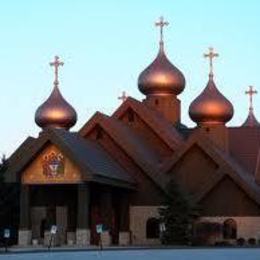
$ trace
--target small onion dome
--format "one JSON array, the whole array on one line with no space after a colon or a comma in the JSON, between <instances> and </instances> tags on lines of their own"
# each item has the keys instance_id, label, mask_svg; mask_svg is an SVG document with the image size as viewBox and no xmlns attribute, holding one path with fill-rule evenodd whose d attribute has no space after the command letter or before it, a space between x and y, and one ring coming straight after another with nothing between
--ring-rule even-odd
<instances>
[{"instance_id":1,"label":"small onion dome","mask_svg":"<svg viewBox=\"0 0 260 260\"><path fill-rule=\"evenodd\" d=\"M51 127L68 129L75 125L75 124L77 120L77 116L76 112L72 106L65 100L59 90L58 86L55 86L51 94L47 100L38 108L35 114L35 121L38 126L42 128Z\"/></svg>"},{"instance_id":2,"label":"small onion dome","mask_svg":"<svg viewBox=\"0 0 260 260\"><path fill-rule=\"evenodd\" d=\"M243 122L242 127L259 127L260 125L254 114L253 109L250 109L249 112L248 116L244 123Z\"/></svg>"},{"instance_id":3,"label":"small onion dome","mask_svg":"<svg viewBox=\"0 0 260 260\"><path fill-rule=\"evenodd\" d=\"M210 74L209 80L207 86L203 91L191 104L189 108L189 114L191 119L199 125L215 125L224 124L228 122L233 116L234 111L231 102L224 97L217 88L213 79L213 74Z\"/></svg>"},{"instance_id":4,"label":"small onion dome","mask_svg":"<svg viewBox=\"0 0 260 260\"><path fill-rule=\"evenodd\" d=\"M177 95L181 93L184 89L185 85L185 80L184 76L181 71L172 64L168 59L164 51L163 42L160 42L160 49L158 54L154 61L141 73L138 79L138 87L141 92L146 95Z\"/></svg>"}]
</instances>

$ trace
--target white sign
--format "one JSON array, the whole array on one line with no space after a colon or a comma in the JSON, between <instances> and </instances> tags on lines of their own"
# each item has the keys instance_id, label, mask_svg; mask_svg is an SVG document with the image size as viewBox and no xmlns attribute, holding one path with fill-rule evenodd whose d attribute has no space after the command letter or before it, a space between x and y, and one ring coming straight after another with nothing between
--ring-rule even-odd
<instances>
[{"instance_id":1,"label":"white sign","mask_svg":"<svg viewBox=\"0 0 260 260\"><path fill-rule=\"evenodd\" d=\"M10 238L10 229L4 229L4 238Z\"/></svg>"},{"instance_id":2,"label":"white sign","mask_svg":"<svg viewBox=\"0 0 260 260\"><path fill-rule=\"evenodd\" d=\"M101 224L97 225L96 226L96 231L99 235L100 234L103 232L103 225Z\"/></svg>"},{"instance_id":3,"label":"white sign","mask_svg":"<svg viewBox=\"0 0 260 260\"><path fill-rule=\"evenodd\" d=\"M52 225L51 228L50 234L51 233L53 235L55 235L57 232L57 226L56 225Z\"/></svg>"}]
</instances>

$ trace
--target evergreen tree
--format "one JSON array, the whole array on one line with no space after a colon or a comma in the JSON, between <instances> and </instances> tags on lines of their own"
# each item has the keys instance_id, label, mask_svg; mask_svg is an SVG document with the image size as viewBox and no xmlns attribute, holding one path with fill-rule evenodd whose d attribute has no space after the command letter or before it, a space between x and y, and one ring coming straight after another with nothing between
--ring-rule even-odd
<instances>
[{"instance_id":1,"label":"evergreen tree","mask_svg":"<svg viewBox=\"0 0 260 260\"><path fill-rule=\"evenodd\" d=\"M0 160L0 215L0 241L1 243L2 233L5 228L11 228L11 230L12 236L11 234L12 239L11 243L16 243L18 226L19 220L19 186L16 184L6 183L5 180L5 173L7 169L8 165L8 161L4 155Z\"/></svg>"},{"instance_id":2,"label":"evergreen tree","mask_svg":"<svg viewBox=\"0 0 260 260\"><path fill-rule=\"evenodd\" d=\"M192 226L195 220L199 215L198 207L197 207L185 192L183 192L177 183L173 180L168 185L168 196L166 200L165 206L159 209L160 216L160 220L165 226L165 231L163 231L161 237L161 241L163 244L174 245L189 245L192 240Z\"/></svg>"}]
</instances>

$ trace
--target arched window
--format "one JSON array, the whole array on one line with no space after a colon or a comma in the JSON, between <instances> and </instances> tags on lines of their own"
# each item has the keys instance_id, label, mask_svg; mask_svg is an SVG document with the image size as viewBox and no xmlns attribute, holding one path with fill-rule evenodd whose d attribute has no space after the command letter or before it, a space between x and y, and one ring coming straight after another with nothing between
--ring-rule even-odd
<instances>
[{"instance_id":1,"label":"arched window","mask_svg":"<svg viewBox=\"0 0 260 260\"><path fill-rule=\"evenodd\" d=\"M146 223L146 238L151 239L155 239L159 238L159 232L160 234L159 227L159 220L155 218L149 218Z\"/></svg>"},{"instance_id":2,"label":"arched window","mask_svg":"<svg viewBox=\"0 0 260 260\"><path fill-rule=\"evenodd\" d=\"M224 239L236 239L237 237L237 225L235 220L231 219L228 219L224 222L223 227L223 235Z\"/></svg>"}]
</instances>

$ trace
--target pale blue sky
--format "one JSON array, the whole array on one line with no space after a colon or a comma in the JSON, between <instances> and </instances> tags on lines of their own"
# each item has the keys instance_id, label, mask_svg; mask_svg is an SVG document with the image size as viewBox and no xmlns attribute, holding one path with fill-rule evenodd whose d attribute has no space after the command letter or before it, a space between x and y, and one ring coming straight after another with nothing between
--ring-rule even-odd
<instances>
[{"instance_id":1,"label":"pale blue sky","mask_svg":"<svg viewBox=\"0 0 260 260\"><path fill-rule=\"evenodd\" d=\"M215 64L216 83L223 94L233 102L236 114L229 125L240 125L246 117L248 109L248 101L244 93L248 85L253 85L260 91L259 63L260 59L260 1L256 0L239 1L215 0L168 0L130 0L126 1L98 0L93 1L79 0L44 0L40 1L18 0L1 1L0 8L0 86L1 90L0 103L2 114L0 136L0 152L10 155L28 135L37 136L40 130L34 123L34 114L36 109L48 96L52 90L53 72L48 63L52 60L54 55L59 55L66 65L61 69L61 90L66 99L74 106L78 113L79 120L74 130L79 129L97 109L110 115L120 103L117 98L123 89L130 95L140 100L142 96L137 89L137 79L139 74L156 56L158 49L158 31L154 26L154 22L162 14L170 23L165 33L166 48L169 59L185 74L187 82L186 89L180 97L182 101L182 120L185 124L192 125L187 113L189 104L202 90L207 82L208 64L201 56L209 46L214 46L220 55ZM260 120L260 94L255 99L255 113Z\"/></svg>"}]
</instances>

